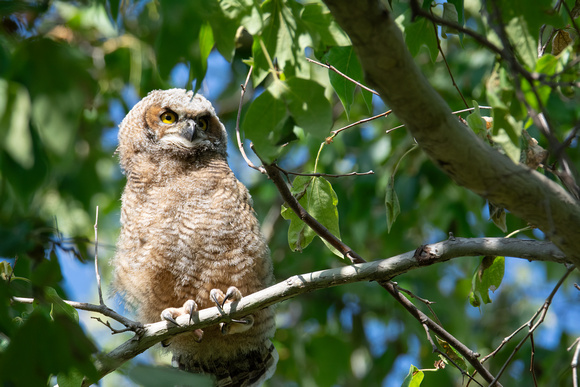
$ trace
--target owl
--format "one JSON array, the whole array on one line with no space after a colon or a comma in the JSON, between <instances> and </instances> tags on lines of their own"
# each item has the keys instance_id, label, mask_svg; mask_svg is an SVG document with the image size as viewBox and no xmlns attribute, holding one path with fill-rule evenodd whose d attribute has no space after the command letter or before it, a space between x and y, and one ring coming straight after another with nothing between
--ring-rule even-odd
<instances>
[{"instance_id":1,"label":"owl","mask_svg":"<svg viewBox=\"0 0 580 387\"><path fill-rule=\"evenodd\" d=\"M201 309L239 300L245 294L250 294L271 285L274 280L269 250L260 229L248 190L234 175L227 162L227 134L210 102L202 96L182 89L154 90L135 105L120 124L118 153L127 181L122 197L121 230L113 263L114 269L113 286L142 322L149 323L165 320L174 323L176 317ZM257 386L272 375L276 366L278 355L270 340L275 331L274 310L269 306L242 319L178 335L165 344L172 353L174 365L187 371L212 375L217 386Z\"/></svg>"}]
</instances>

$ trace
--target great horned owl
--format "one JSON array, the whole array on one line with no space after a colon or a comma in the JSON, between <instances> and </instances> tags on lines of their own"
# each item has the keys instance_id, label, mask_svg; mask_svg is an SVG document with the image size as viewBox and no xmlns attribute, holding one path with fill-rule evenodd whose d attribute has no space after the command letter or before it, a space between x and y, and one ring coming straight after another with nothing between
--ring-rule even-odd
<instances>
[{"instance_id":1,"label":"great horned owl","mask_svg":"<svg viewBox=\"0 0 580 387\"><path fill-rule=\"evenodd\" d=\"M182 89L154 90L132 108L120 125L118 154L127 182L122 198L121 231L114 260L114 288L136 312L142 322L149 323L162 319L173 321L179 315L241 298L242 294L250 294L274 283L268 248L261 233L247 189L235 177L226 160L227 133L210 102L203 97ZM273 308L265 308L243 319L174 337L169 344L174 364L187 371L214 375L218 386L257 386L274 372L278 354L270 341L275 329Z\"/></svg>"}]
</instances>

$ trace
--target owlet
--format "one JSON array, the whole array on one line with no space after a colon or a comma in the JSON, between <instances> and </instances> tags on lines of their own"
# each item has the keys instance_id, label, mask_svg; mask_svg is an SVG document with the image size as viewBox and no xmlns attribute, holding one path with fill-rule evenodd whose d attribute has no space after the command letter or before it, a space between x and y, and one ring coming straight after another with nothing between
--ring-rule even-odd
<instances>
[{"instance_id":1,"label":"owlet","mask_svg":"<svg viewBox=\"0 0 580 387\"><path fill-rule=\"evenodd\" d=\"M241 299L242 294L250 294L269 286L274 280L269 252L254 212L248 190L236 178L227 163L227 134L210 102L203 97L182 89L154 90L132 108L120 125L118 155L127 180L122 198L121 231L114 260L114 288L136 312L141 322L148 323L164 320L173 322L179 315ZM274 312L270 306L240 320L176 336L167 344L173 355L173 363L187 371L212 375L218 386L257 386L274 373L278 356L270 340L275 331Z\"/></svg>"}]
</instances>

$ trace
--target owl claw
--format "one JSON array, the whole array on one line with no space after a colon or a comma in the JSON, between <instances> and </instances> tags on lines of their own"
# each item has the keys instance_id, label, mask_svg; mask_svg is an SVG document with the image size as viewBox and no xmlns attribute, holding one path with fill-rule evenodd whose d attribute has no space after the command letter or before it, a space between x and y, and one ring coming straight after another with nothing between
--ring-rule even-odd
<instances>
[{"instance_id":1,"label":"owl claw","mask_svg":"<svg viewBox=\"0 0 580 387\"><path fill-rule=\"evenodd\" d=\"M222 307L228 302L236 302L242 300L242 293L234 286L232 286L227 289L225 295L221 289L212 289L210 292L210 297L215 303L221 314L225 313ZM241 319L231 319L227 322L223 322L219 324L221 333L225 335L230 334L243 332L251 328L254 323L254 318L252 314Z\"/></svg>"},{"instance_id":2,"label":"owl claw","mask_svg":"<svg viewBox=\"0 0 580 387\"><path fill-rule=\"evenodd\" d=\"M187 314L189 315L189 322L191 323L193 319L194 312L198 310L197 304L192 300L187 300L181 308L167 308L162 311L161 315L161 319L172 323L178 326L181 326L176 320L176 318L182 315ZM203 336L203 330L199 329L193 330L194 338L198 342L200 342ZM163 346L169 346L169 340L162 342Z\"/></svg>"}]
</instances>

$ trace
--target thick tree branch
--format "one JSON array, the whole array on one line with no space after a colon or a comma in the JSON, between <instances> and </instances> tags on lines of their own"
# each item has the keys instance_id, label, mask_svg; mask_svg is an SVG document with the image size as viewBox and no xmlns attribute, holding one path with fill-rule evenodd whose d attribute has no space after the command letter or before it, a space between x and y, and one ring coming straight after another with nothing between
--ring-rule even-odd
<instances>
[{"instance_id":1,"label":"thick tree branch","mask_svg":"<svg viewBox=\"0 0 580 387\"><path fill-rule=\"evenodd\" d=\"M295 276L263 290L244 297L239 303L225 304L223 316L216 307L205 309L196 313L191 324L188 316L181 316L176 319L180 327L164 321L143 326L123 317L103 306L69 301L64 301L78 309L97 312L121 322L128 327L133 326L139 333L106 355L98 357L97 368L101 378L113 371L127 361L161 341L180 333L206 327L233 318L241 318L254 311L314 290L363 281L378 281L384 287L416 317L424 324L429 318L400 293L390 279L412 269L466 256L499 255L516 257L531 260L566 263L567 259L555 245L549 242L499 238L453 238L448 240L423 246L416 250L397 255L387 259L314 272ZM452 345L463 348L468 360L476 359L478 355L449 335L439 325L429 323L429 328ZM490 373L482 367L477 367L479 361L475 360L476 367L483 376ZM34 299L12 298L15 302L31 303Z\"/></svg>"},{"instance_id":2,"label":"thick tree branch","mask_svg":"<svg viewBox=\"0 0 580 387\"><path fill-rule=\"evenodd\" d=\"M405 124L410 133L433 161L458 184L507 209L515 215L538 227L580 268L580 239L577 234L580 227L580 207L575 199L561 187L546 177L520 164L515 164L508 158L481 141L476 135L453 116L448 105L427 81L416 65L405 44L402 33L388 12L375 0L365 0L354 2L347 0L324 0L338 23L350 37L370 84L381 96L383 100Z\"/></svg>"}]
</instances>

